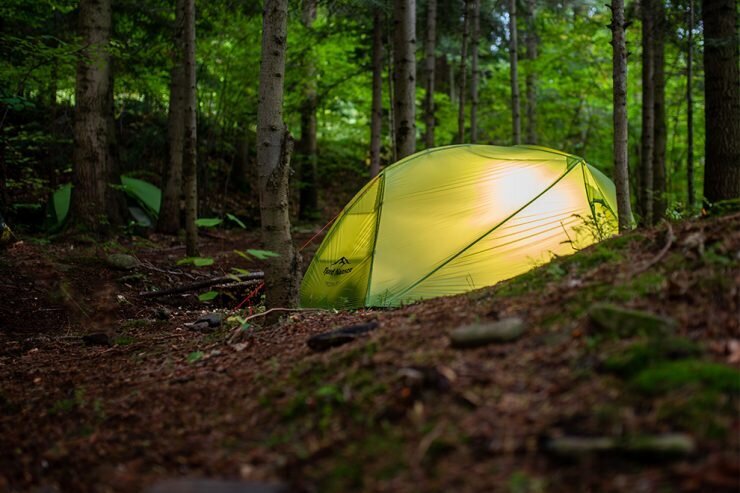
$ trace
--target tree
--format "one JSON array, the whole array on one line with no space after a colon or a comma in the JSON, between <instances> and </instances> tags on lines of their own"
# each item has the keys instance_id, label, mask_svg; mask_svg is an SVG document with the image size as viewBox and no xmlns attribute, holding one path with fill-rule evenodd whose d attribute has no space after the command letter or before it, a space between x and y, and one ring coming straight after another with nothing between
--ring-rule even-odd
<instances>
[{"instance_id":1,"label":"tree","mask_svg":"<svg viewBox=\"0 0 740 493\"><path fill-rule=\"evenodd\" d=\"M468 42L470 27L470 10L471 0L464 0L463 24L460 63L460 78L458 110L458 122L457 143L464 143L465 139L465 111L467 67L466 67L468 52Z\"/></svg>"},{"instance_id":2,"label":"tree","mask_svg":"<svg viewBox=\"0 0 740 493\"><path fill-rule=\"evenodd\" d=\"M315 218L318 211L317 158L317 123L316 112L318 104L316 76L316 68L314 62L314 53L309 46L305 60L305 71L303 81L303 101L300 109L301 135L297 148L300 159L300 170L299 215L300 219L307 220ZM311 33L317 12L316 0L303 0L301 21L305 29Z\"/></svg>"},{"instance_id":3,"label":"tree","mask_svg":"<svg viewBox=\"0 0 740 493\"><path fill-rule=\"evenodd\" d=\"M297 305L300 280L300 260L292 242L290 227L288 196L288 178L293 141L283 120L283 102L287 40L288 0L264 0L260 73L259 80L257 118L257 160L259 180L260 211L263 242L266 249L279 254L271 262L266 273L266 294L268 304L273 307L291 307Z\"/></svg>"},{"instance_id":4,"label":"tree","mask_svg":"<svg viewBox=\"0 0 740 493\"><path fill-rule=\"evenodd\" d=\"M509 46L510 54L510 69L511 91L512 130L513 136L513 142L516 146L521 143L520 103L519 94L518 71L518 48L516 15L517 17L516 0L509 0L509 32L510 42Z\"/></svg>"},{"instance_id":5,"label":"tree","mask_svg":"<svg viewBox=\"0 0 740 493\"><path fill-rule=\"evenodd\" d=\"M184 113L185 107L185 82L184 77L185 43L184 34L185 0L177 0L175 8L176 12L173 39L173 65L170 72L170 93L168 111L168 163L164 171L164 185L157 227L160 232L170 234L176 234L181 226L181 207L183 162L185 123Z\"/></svg>"},{"instance_id":6,"label":"tree","mask_svg":"<svg viewBox=\"0 0 740 493\"><path fill-rule=\"evenodd\" d=\"M393 36L394 40L393 54L394 62L393 80L394 84L394 115L396 155L399 160L415 152L416 142L415 103L416 67L415 56L416 37L415 28L415 0L394 0L393 20L394 28Z\"/></svg>"},{"instance_id":7,"label":"tree","mask_svg":"<svg viewBox=\"0 0 740 493\"><path fill-rule=\"evenodd\" d=\"M111 92L110 53L109 49L112 23L112 17L110 0L80 0L79 31L84 45L77 63L75 93L75 122L74 126L73 177L74 190L71 202L71 215L74 222L94 232L102 232L110 217L108 213L109 197L113 192L109 186L110 146L114 143L110 137L110 120L112 116Z\"/></svg>"},{"instance_id":8,"label":"tree","mask_svg":"<svg viewBox=\"0 0 740 493\"><path fill-rule=\"evenodd\" d=\"M471 59L471 113L470 117L471 135L470 141L475 144L478 140L478 123L477 112L479 101L479 82L480 78L479 55L480 27L480 0L472 0L473 4L472 19L472 26L471 46L472 50Z\"/></svg>"},{"instance_id":9,"label":"tree","mask_svg":"<svg viewBox=\"0 0 740 493\"><path fill-rule=\"evenodd\" d=\"M526 82L526 95L527 99L526 106L527 123L526 136L526 142L529 144L537 144L536 117L537 89L536 84L536 76L534 68L534 63L537 58L537 38L535 13L536 9L536 0L527 0L526 23L527 28L525 41L526 45L526 57L528 63L525 84Z\"/></svg>"},{"instance_id":10,"label":"tree","mask_svg":"<svg viewBox=\"0 0 740 493\"><path fill-rule=\"evenodd\" d=\"M687 114L687 210L692 211L695 203L694 164L694 139L693 116L693 31L695 22L694 19L694 0L689 0L688 4L688 20L687 49L687 76L686 92Z\"/></svg>"},{"instance_id":11,"label":"tree","mask_svg":"<svg viewBox=\"0 0 740 493\"><path fill-rule=\"evenodd\" d=\"M186 251L188 256L198 256L198 233L196 224L198 212L197 160L196 97L195 36L195 0L184 0L184 61L183 68L184 110L183 114L184 124L183 163L183 187L185 206Z\"/></svg>"},{"instance_id":12,"label":"tree","mask_svg":"<svg viewBox=\"0 0 740 493\"><path fill-rule=\"evenodd\" d=\"M653 186L654 121L654 64L652 35L653 37L653 13L652 2L658 0L641 0L642 40L642 108L641 165L640 184L641 188L640 199L640 210L644 224L650 226L653 222L652 208Z\"/></svg>"},{"instance_id":13,"label":"tree","mask_svg":"<svg viewBox=\"0 0 740 493\"><path fill-rule=\"evenodd\" d=\"M738 17L736 0L702 0L702 14L704 27L705 115L705 148L706 162L704 184L704 197L710 203L740 197L740 62L738 32Z\"/></svg>"},{"instance_id":14,"label":"tree","mask_svg":"<svg viewBox=\"0 0 740 493\"><path fill-rule=\"evenodd\" d=\"M617 195L618 223L620 231L625 231L631 228L631 210L629 184L628 149L627 87L627 53L625 35L624 0L612 0L611 6L612 14L611 28L612 32L613 66L613 135L614 173Z\"/></svg>"},{"instance_id":15,"label":"tree","mask_svg":"<svg viewBox=\"0 0 740 493\"><path fill-rule=\"evenodd\" d=\"M662 0L653 0L654 15L653 20L653 93L654 105L653 109L654 127L653 136L654 140L653 159L653 178L652 213L653 223L663 218L666 207L666 137L665 94L665 47L666 25L665 7Z\"/></svg>"},{"instance_id":16,"label":"tree","mask_svg":"<svg viewBox=\"0 0 740 493\"><path fill-rule=\"evenodd\" d=\"M435 105L434 101L435 79L436 51L436 32L437 0L428 0L427 7L426 33L424 49L425 53L424 64L425 69L424 73L425 79L424 83L425 89L424 111L425 131L424 138L426 148L434 147L435 141Z\"/></svg>"},{"instance_id":17,"label":"tree","mask_svg":"<svg viewBox=\"0 0 740 493\"><path fill-rule=\"evenodd\" d=\"M372 178L378 175L380 168L381 134L382 132L382 83L383 61L383 33L382 26L383 16L380 8L375 8L373 17L372 74L371 130L370 147L370 177Z\"/></svg>"}]
</instances>

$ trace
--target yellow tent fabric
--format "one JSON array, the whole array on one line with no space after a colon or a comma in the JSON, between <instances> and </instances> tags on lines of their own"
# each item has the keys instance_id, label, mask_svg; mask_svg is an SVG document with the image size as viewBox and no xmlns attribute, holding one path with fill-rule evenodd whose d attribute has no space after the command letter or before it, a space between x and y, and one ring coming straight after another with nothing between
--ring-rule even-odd
<instances>
[{"instance_id":1,"label":"yellow tent fabric","mask_svg":"<svg viewBox=\"0 0 740 493\"><path fill-rule=\"evenodd\" d=\"M579 157L546 148L527 146L457 145L426 150L408 157L388 167L366 185L343 210L320 246L305 275L301 288L301 304L305 307L347 308L396 306L422 299L460 293L490 285L522 273L549 260L555 255L565 255L615 232L617 227L615 187L607 177Z\"/></svg>"}]
</instances>

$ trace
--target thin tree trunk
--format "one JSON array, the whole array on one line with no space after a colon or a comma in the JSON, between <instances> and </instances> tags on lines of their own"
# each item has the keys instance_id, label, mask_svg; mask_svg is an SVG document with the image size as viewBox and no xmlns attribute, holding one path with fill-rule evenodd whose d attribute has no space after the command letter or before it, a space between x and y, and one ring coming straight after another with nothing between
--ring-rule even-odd
<instances>
[{"instance_id":1,"label":"thin tree trunk","mask_svg":"<svg viewBox=\"0 0 740 493\"><path fill-rule=\"evenodd\" d=\"M184 123L183 178L183 186L185 205L186 251L188 256L198 256L198 233L196 223L198 211L197 174L197 163L196 90L195 43L195 0L185 0L184 21L184 53L185 57L184 66L184 111L183 115Z\"/></svg>"},{"instance_id":2,"label":"thin tree trunk","mask_svg":"<svg viewBox=\"0 0 740 493\"><path fill-rule=\"evenodd\" d=\"M534 64L538 55L538 44L536 28L536 0L527 0L527 5L526 22L527 26L526 39L526 57L528 61L526 79L526 95L527 99L526 106L527 123L526 136L526 142L529 144L537 144L537 138L536 108L537 102L537 87L536 75L534 69Z\"/></svg>"},{"instance_id":3,"label":"thin tree trunk","mask_svg":"<svg viewBox=\"0 0 740 493\"><path fill-rule=\"evenodd\" d=\"M467 76L467 67L466 67L468 52L468 43L470 27L470 6L471 0L465 0L464 3L462 40L460 62L459 66L460 76L459 96L458 107L458 129L456 142L460 144L464 143L465 139L465 111Z\"/></svg>"},{"instance_id":4,"label":"thin tree trunk","mask_svg":"<svg viewBox=\"0 0 740 493\"><path fill-rule=\"evenodd\" d=\"M177 234L181 227L181 211L184 138L185 123L184 116L185 107L184 52L184 30L185 0L176 0L176 12L173 39L173 64L170 75L170 91L168 117L168 141L169 153L164 175L164 185L157 227L160 232L168 234Z\"/></svg>"},{"instance_id":5,"label":"thin tree trunk","mask_svg":"<svg viewBox=\"0 0 740 493\"><path fill-rule=\"evenodd\" d=\"M437 0L428 0L427 10L425 46L425 70L424 74L425 78L425 94L424 109L425 131L425 145L428 149L434 147L435 141L435 108L434 97L436 54L436 30Z\"/></svg>"},{"instance_id":6,"label":"thin tree trunk","mask_svg":"<svg viewBox=\"0 0 740 493\"><path fill-rule=\"evenodd\" d=\"M612 14L612 20L611 24L612 34L613 62L613 114L614 136L613 144L614 162L614 174L617 193L618 223L620 231L625 231L631 228L631 220L632 216L630 200L628 154L627 82L627 55L625 35L624 0L612 0L611 6Z\"/></svg>"},{"instance_id":7,"label":"thin tree trunk","mask_svg":"<svg viewBox=\"0 0 740 493\"><path fill-rule=\"evenodd\" d=\"M694 151L693 118L693 48L694 10L694 0L689 0L688 38L687 41L687 91L686 95L687 101L687 199L687 209L692 212L695 202L694 167Z\"/></svg>"},{"instance_id":8,"label":"thin tree trunk","mask_svg":"<svg viewBox=\"0 0 740 493\"><path fill-rule=\"evenodd\" d=\"M415 24L415 0L394 0L394 81L395 131L397 159L401 159L415 152L416 142L415 103L416 65L415 56L416 41Z\"/></svg>"},{"instance_id":9,"label":"thin tree trunk","mask_svg":"<svg viewBox=\"0 0 740 493\"><path fill-rule=\"evenodd\" d=\"M397 115L395 107L395 85L393 64L395 59L393 41L391 33L393 26L388 26L387 31L387 70L388 92L389 114L389 135L391 154L391 161L394 162L398 159L396 143L396 123Z\"/></svg>"},{"instance_id":10,"label":"thin tree trunk","mask_svg":"<svg viewBox=\"0 0 740 493\"><path fill-rule=\"evenodd\" d=\"M657 0L641 0L642 38L642 138L641 159L641 208L643 224L650 226L653 222L652 208L653 184L653 172L652 168L654 149L654 69L653 45L652 41L653 33L653 15L652 2Z\"/></svg>"},{"instance_id":11,"label":"thin tree trunk","mask_svg":"<svg viewBox=\"0 0 740 493\"><path fill-rule=\"evenodd\" d=\"M317 154L317 122L316 113L318 104L316 74L316 68L313 60L314 54L309 47L304 76L304 99L301 109L301 136L298 146L301 172L299 196L299 218L303 220L315 219L318 214ZM316 17L317 9L316 0L304 0L301 20L305 28L310 32Z\"/></svg>"},{"instance_id":12,"label":"thin tree trunk","mask_svg":"<svg viewBox=\"0 0 740 493\"><path fill-rule=\"evenodd\" d=\"M473 23L472 31L471 46L472 50L471 59L471 106L470 123L471 143L477 143L478 139L478 123L477 112L479 101L479 82L480 78L479 55L480 29L480 0L473 0L472 25Z\"/></svg>"},{"instance_id":13,"label":"thin tree trunk","mask_svg":"<svg viewBox=\"0 0 740 493\"><path fill-rule=\"evenodd\" d=\"M451 60L446 54L446 58L448 69L449 91L449 98L451 102L457 100L456 83L456 79L453 60Z\"/></svg>"},{"instance_id":14,"label":"thin tree trunk","mask_svg":"<svg viewBox=\"0 0 740 493\"><path fill-rule=\"evenodd\" d=\"M703 0L702 11L704 26L705 117L706 132L705 145L706 164L704 182L704 197L710 203L740 197L740 60L739 50L737 0Z\"/></svg>"},{"instance_id":15,"label":"thin tree trunk","mask_svg":"<svg viewBox=\"0 0 740 493\"><path fill-rule=\"evenodd\" d=\"M300 280L300 261L291 239L288 195L288 181L292 140L283 120L283 102L287 37L288 0L264 0L263 25L258 101L257 155L260 193L260 205L263 241L265 248L278 254L271 262L266 273L266 295L269 307L293 307L297 305Z\"/></svg>"},{"instance_id":16,"label":"thin tree trunk","mask_svg":"<svg viewBox=\"0 0 740 493\"><path fill-rule=\"evenodd\" d=\"M372 84L371 136L370 139L370 177L372 178L378 175L380 168L381 134L382 134L382 81L383 63L382 14L379 8L374 11L373 26L372 69L373 73Z\"/></svg>"},{"instance_id":17,"label":"thin tree trunk","mask_svg":"<svg viewBox=\"0 0 740 493\"><path fill-rule=\"evenodd\" d=\"M121 185L121 178L120 160L117 135L114 114L114 95L115 79L112 65L109 71L109 81L106 99L107 143L106 168L107 177L106 182L106 208L110 224L117 225L123 225L128 214L128 210L125 197L122 191L118 188L107 186L110 184L117 185Z\"/></svg>"},{"instance_id":18,"label":"thin tree trunk","mask_svg":"<svg viewBox=\"0 0 740 493\"><path fill-rule=\"evenodd\" d=\"M517 14L516 7L516 0L509 0L509 24L510 44L509 48L510 54L511 102L512 112L512 126L513 142L516 146L521 143L520 103L518 76L518 54L517 25L516 18Z\"/></svg>"},{"instance_id":19,"label":"thin tree trunk","mask_svg":"<svg viewBox=\"0 0 740 493\"><path fill-rule=\"evenodd\" d=\"M73 191L71 203L71 218L77 224L94 232L103 232L108 219L106 213L107 199L109 122L107 113L110 109L108 103L110 79L110 58L109 47L112 21L110 0L80 0L79 29L84 48L78 62L76 74L75 113L74 136L75 144L73 154Z\"/></svg>"},{"instance_id":20,"label":"thin tree trunk","mask_svg":"<svg viewBox=\"0 0 740 493\"><path fill-rule=\"evenodd\" d=\"M665 108L665 55L664 51L666 26L665 11L663 0L654 0L653 6L654 10L653 25L654 29L653 40L653 60L654 122L653 176L653 201L652 210L653 222L656 223L664 217L666 206L666 165L665 161L667 136Z\"/></svg>"}]
</instances>

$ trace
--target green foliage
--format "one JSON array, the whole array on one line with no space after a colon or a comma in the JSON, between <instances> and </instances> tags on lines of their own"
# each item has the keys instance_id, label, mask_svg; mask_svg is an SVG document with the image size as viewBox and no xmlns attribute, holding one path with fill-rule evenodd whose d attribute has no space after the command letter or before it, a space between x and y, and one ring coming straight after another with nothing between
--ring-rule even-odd
<instances>
[{"instance_id":1,"label":"green foliage","mask_svg":"<svg viewBox=\"0 0 740 493\"><path fill-rule=\"evenodd\" d=\"M188 363L195 363L203 359L204 355L205 354L201 351L193 351L187 355L186 359Z\"/></svg>"},{"instance_id":2,"label":"green foliage","mask_svg":"<svg viewBox=\"0 0 740 493\"><path fill-rule=\"evenodd\" d=\"M680 360L661 363L645 370L637 374L631 383L635 390L649 395L662 394L693 386L715 391L740 395L740 371L726 365L696 360Z\"/></svg>"},{"instance_id":3,"label":"green foliage","mask_svg":"<svg viewBox=\"0 0 740 493\"><path fill-rule=\"evenodd\" d=\"M211 290L206 292L205 292L198 295L198 297L199 301L204 302L211 301L215 299L219 294L219 292L217 291Z\"/></svg>"},{"instance_id":4,"label":"green foliage","mask_svg":"<svg viewBox=\"0 0 740 493\"><path fill-rule=\"evenodd\" d=\"M217 218L200 218L195 221L196 226L200 227L209 228L217 226L222 223L222 220Z\"/></svg>"},{"instance_id":5,"label":"green foliage","mask_svg":"<svg viewBox=\"0 0 740 493\"><path fill-rule=\"evenodd\" d=\"M678 337L656 338L650 341L636 343L623 350L609 356L604 363L604 369L624 377L630 377L637 374L651 366L670 360L680 359L699 356L701 352L700 348L693 342L687 339Z\"/></svg>"},{"instance_id":6,"label":"green foliage","mask_svg":"<svg viewBox=\"0 0 740 493\"><path fill-rule=\"evenodd\" d=\"M186 257L177 261L177 265L192 265L196 267L203 267L213 265L215 261L212 257Z\"/></svg>"}]
</instances>

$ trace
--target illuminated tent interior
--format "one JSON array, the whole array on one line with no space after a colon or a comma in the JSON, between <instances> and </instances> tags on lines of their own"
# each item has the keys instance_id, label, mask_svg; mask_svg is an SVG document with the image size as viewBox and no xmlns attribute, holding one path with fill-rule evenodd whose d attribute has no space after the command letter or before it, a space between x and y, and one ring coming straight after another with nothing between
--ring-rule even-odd
<instances>
[{"instance_id":1,"label":"illuminated tent interior","mask_svg":"<svg viewBox=\"0 0 740 493\"><path fill-rule=\"evenodd\" d=\"M305 275L301 288L301 304L305 307L345 308L397 306L418 300L470 291L513 277L548 261L555 255L567 255L617 231L615 187L606 176L579 157L541 147L527 146L504 147L479 145L458 145L427 150L408 157L386 168L354 197L340 214L320 246Z\"/></svg>"}]
</instances>

